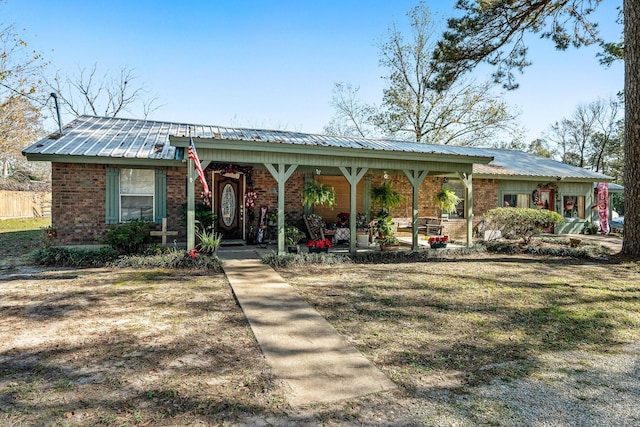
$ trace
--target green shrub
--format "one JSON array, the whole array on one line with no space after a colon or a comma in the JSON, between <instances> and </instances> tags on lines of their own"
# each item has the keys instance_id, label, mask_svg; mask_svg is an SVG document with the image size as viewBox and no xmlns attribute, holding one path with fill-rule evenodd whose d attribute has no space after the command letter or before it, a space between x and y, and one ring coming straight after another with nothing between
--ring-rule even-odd
<instances>
[{"instance_id":1,"label":"green shrub","mask_svg":"<svg viewBox=\"0 0 640 427\"><path fill-rule=\"evenodd\" d=\"M142 253L145 246L152 241L150 233L155 227L154 223L139 219L135 219L124 223L110 226L103 234L99 241L110 246L121 254L129 254Z\"/></svg>"},{"instance_id":2,"label":"green shrub","mask_svg":"<svg viewBox=\"0 0 640 427\"><path fill-rule=\"evenodd\" d=\"M33 260L36 264L48 266L59 266L80 268L95 267L102 267L114 260L119 256L118 252L112 248L106 247L95 249L79 249L60 247L48 247L37 250L33 255Z\"/></svg>"},{"instance_id":3,"label":"green shrub","mask_svg":"<svg viewBox=\"0 0 640 427\"><path fill-rule=\"evenodd\" d=\"M522 238L524 243L529 244L533 236L540 233L545 229L552 227L563 222L562 216L556 212L543 209L517 208L510 208L495 208L488 211L484 216L490 229L500 230L503 236L507 238Z\"/></svg>"},{"instance_id":4,"label":"green shrub","mask_svg":"<svg viewBox=\"0 0 640 427\"><path fill-rule=\"evenodd\" d=\"M583 232L585 234L590 235L594 235L598 233L599 228L597 225L590 222L588 222L584 225Z\"/></svg>"},{"instance_id":5,"label":"green shrub","mask_svg":"<svg viewBox=\"0 0 640 427\"><path fill-rule=\"evenodd\" d=\"M544 256L562 257L579 258L583 259L603 257L611 254L611 250L604 246L596 243L582 242L579 247L571 247L569 239L563 238L540 238L528 244L515 243L507 241L488 241L483 243L486 247L488 252L495 253L512 254L530 254Z\"/></svg>"}]
</instances>

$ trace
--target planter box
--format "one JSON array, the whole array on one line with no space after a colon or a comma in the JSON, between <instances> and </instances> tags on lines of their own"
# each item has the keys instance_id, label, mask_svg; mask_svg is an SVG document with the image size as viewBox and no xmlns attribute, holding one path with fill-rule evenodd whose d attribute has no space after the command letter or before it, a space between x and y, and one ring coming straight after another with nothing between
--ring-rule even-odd
<instances>
[{"instance_id":1,"label":"planter box","mask_svg":"<svg viewBox=\"0 0 640 427\"><path fill-rule=\"evenodd\" d=\"M399 244L395 244L387 245L380 244L380 247L381 251L390 251L399 250L400 246Z\"/></svg>"},{"instance_id":2,"label":"planter box","mask_svg":"<svg viewBox=\"0 0 640 427\"><path fill-rule=\"evenodd\" d=\"M309 253L328 253L328 249L330 249L326 247L324 248L308 247Z\"/></svg>"},{"instance_id":3,"label":"planter box","mask_svg":"<svg viewBox=\"0 0 640 427\"><path fill-rule=\"evenodd\" d=\"M433 249L446 248L447 244L448 243L443 243L437 242L439 243L434 243L430 245L430 248Z\"/></svg>"}]
</instances>

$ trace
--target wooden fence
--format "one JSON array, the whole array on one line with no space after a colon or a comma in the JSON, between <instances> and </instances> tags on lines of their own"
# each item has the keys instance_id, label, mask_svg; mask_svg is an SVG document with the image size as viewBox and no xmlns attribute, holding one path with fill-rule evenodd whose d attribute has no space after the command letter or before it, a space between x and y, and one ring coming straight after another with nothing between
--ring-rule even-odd
<instances>
[{"instance_id":1,"label":"wooden fence","mask_svg":"<svg viewBox=\"0 0 640 427\"><path fill-rule=\"evenodd\" d=\"M15 191L0 190L0 219L18 218L51 217L51 192Z\"/></svg>"}]
</instances>

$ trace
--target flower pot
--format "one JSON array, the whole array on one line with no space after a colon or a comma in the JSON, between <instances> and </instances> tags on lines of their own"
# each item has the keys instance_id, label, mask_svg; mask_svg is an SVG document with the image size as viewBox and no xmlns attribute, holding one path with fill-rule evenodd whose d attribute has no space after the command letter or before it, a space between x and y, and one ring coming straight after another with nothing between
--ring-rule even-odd
<instances>
[{"instance_id":1,"label":"flower pot","mask_svg":"<svg viewBox=\"0 0 640 427\"><path fill-rule=\"evenodd\" d=\"M298 245L288 245L287 248L287 252L290 253L296 253L296 255L299 251L299 249Z\"/></svg>"},{"instance_id":2,"label":"flower pot","mask_svg":"<svg viewBox=\"0 0 640 427\"><path fill-rule=\"evenodd\" d=\"M328 249L330 248L324 247L326 248L308 247L309 253L328 253Z\"/></svg>"},{"instance_id":3,"label":"flower pot","mask_svg":"<svg viewBox=\"0 0 640 427\"><path fill-rule=\"evenodd\" d=\"M390 251L399 250L400 245L398 244L380 244L380 247L381 251Z\"/></svg>"},{"instance_id":4,"label":"flower pot","mask_svg":"<svg viewBox=\"0 0 640 427\"><path fill-rule=\"evenodd\" d=\"M357 247L365 247L365 248L369 246L369 235L370 234L367 233L363 234L357 234L356 237L356 241Z\"/></svg>"},{"instance_id":5,"label":"flower pot","mask_svg":"<svg viewBox=\"0 0 640 427\"><path fill-rule=\"evenodd\" d=\"M430 248L433 249L446 248L447 244L448 243L439 242L435 242L437 243L430 244Z\"/></svg>"}]
</instances>

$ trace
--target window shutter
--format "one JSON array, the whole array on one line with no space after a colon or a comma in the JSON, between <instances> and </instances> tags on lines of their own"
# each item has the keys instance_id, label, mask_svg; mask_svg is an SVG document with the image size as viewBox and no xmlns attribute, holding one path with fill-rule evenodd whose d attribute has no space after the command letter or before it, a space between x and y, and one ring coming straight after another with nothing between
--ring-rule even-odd
<instances>
[{"instance_id":1,"label":"window shutter","mask_svg":"<svg viewBox=\"0 0 640 427\"><path fill-rule=\"evenodd\" d=\"M105 220L106 224L117 224L119 220L119 169L115 168L106 168L106 187Z\"/></svg>"},{"instance_id":2,"label":"window shutter","mask_svg":"<svg viewBox=\"0 0 640 427\"><path fill-rule=\"evenodd\" d=\"M166 170L155 170L155 198L154 196L155 204L155 223L161 223L162 219L166 217L167 213L167 197Z\"/></svg>"}]
</instances>

